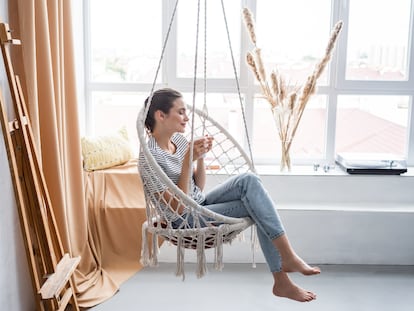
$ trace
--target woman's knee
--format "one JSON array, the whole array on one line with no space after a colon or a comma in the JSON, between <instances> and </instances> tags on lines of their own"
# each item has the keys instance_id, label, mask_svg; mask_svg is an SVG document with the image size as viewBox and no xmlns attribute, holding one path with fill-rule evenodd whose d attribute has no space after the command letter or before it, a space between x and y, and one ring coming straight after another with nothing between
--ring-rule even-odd
<instances>
[{"instance_id":1,"label":"woman's knee","mask_svg":"<svg viewBox=\"0 0 414 311\"><path fill-rule=\"evenodd\" d=\"M248 184L257 183L261 183L259 176L251 172L245 172L247 173L243 173L240 175L241 179L242 180L246 182Z\"/></svg>"}]
</instances>

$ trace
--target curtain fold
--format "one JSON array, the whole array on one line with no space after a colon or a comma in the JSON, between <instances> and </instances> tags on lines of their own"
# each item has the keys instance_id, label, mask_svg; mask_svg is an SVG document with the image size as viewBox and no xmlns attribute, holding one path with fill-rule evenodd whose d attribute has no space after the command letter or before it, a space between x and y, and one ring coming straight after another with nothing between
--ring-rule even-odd
<instances>
[{"instance_id":1,"label":"curtain fold","mask_svg":"<svg viewBox=\"0 0 414 311\"><path fill-rule=\"evenodd\" d=\"M75 282L79 305L83 307L89 307L97 304L112 296L118 289L119 285L102 266L100 250L88 221L88 209L85 202L85 194L81 156L80 138L75 78L74 45L72 29L71 0L9 0L10 25L14 32L13 37L22 39L22 50L14 52L14 58L24 60L15 62L15 72L21 76L36 144L41 158L42 166L64 249L72 255L82 257L79 267L75 272Z\"/></svg>"}]
</instances>

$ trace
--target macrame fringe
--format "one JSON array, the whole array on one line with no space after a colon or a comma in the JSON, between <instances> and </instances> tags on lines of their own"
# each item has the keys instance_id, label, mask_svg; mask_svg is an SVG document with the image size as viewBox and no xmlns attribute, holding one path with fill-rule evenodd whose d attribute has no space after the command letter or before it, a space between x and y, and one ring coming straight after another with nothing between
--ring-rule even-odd
<instances>
[{"instance_id":1,"label":"macrame fringe","mask_svg":"<svg viewBox=\"0 0 414 311\"><path fill-rule=\"evenodd\" d=\"M142 236L141 251L141 255L140 262L144 267L149 265L150 263L150 258L148 240L148 229L145 223L142 226Z\"/></svg>"},{"instance_id":2,"label":"macrame fringe","mask_svg":"<svg viewBox=\"0 0 414 311\"><path fill-rule=\"evenodd\" d=\"M183 238L182 236L178 236L177 239L177 257L176 272L176 276L182 276L182 281L186 280L185 279L184 264L184 253L185 251L183 243Z\"/></svg>"},{"instance_id":3,"label":"macrame fringe","mask_svg":"<svg viewBox=\"0 0 414 311\"><path fill-rule=\"evenodd\" d=\"M205 247L205 236L203 232L202 232L198 234L197 239L197 276L198 278L202 278L205 274L207 270L206 264Z\"/></svg>"},{"instance_id":4,"label":"macrame fringe","mask_svg":"<svg viewBox=\"0 0 414 311\"><path fill-rule=\"evenodd\" d=\"M215 258L215 269L219 271L221 271L224 265L223 264L223 231L219 229L216 235L216 239Z\"/></svg>"},{"instance_id":5,"label":"macrame fringe","mask_svg":"<svg viewBox=\"0 0 414 311\"><path fill-rule=\"evenodd\" d=\"M150 251L148 240L148 229L146 225L142 225L142 245L140 263L144 266L158 266L158 256L159 252L158 235L154 233L152 236L151 250ZM207 264L205 250L205 245L206 237L204 233L200 233L197 237L197 244L196 248L197 254L197 277L201 278L207 273ZM214 268L220 272L224 266L223 259L223 241L224 231L223 229L219 229L216 234L215 241L215 253ZM185 254L184 237L178 235L177 240L177 255L176 276L182 276L183 281L185 280L184 261ZM258 242L257 229L255 225L251 225L251 241L252 263L252 267L256 268L255 252L257 248Z\"/></svg>"},{"instance_id":6,"label":"macrame fringe","mask_svg":"<svg viewBox=\"0 0 414 311\"><path fill-rule=\"evenodd\" d=\"M151 266L157 267L158 265L158 258L159 250L158 239L158 235L155 233L153 233L152 236L152 246L151 251L152 249L151 258Z\"/></svg>"},{"instance_id":7,"label":"macrame fringe","mask_svg":"<svg viewBox=\"0 0 414 311\"><path fill-rule=\"evenodd\" d=\"M258 243L257 230L256 225L252 225L251 228L251 242L252 260L252 267L255 268L256 268L255 253Z\"/></svg>"},{"instance_id":8,"label":"macrame fringe","mask_svg":"<svg viewBox=\"0 0 414 311\"><path fill-rule=\"evenodd\" d=\"M242 232L237 235L237 240L240 242L245 242L245 235L243 230Z\"/></svg>"}]
</instances>

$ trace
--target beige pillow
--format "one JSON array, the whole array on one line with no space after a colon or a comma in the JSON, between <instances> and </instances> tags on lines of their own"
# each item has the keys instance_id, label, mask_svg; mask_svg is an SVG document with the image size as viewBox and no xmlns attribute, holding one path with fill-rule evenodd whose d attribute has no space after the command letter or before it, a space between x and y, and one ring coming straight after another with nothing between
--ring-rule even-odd
<instances>
[{"instance_id":1,"label":"beige pillow","mask_svg":"<svg viewBox=\"0 0 414 311\"><path fill-rule=\"evenodd\" d=\"M84 170L90 171L108 168L125 163L133 157L133 152L129 143L126 129L122 128L117 132L109 135L94 137L82 137L81 142Z\"/></svg>"}]
</instances>

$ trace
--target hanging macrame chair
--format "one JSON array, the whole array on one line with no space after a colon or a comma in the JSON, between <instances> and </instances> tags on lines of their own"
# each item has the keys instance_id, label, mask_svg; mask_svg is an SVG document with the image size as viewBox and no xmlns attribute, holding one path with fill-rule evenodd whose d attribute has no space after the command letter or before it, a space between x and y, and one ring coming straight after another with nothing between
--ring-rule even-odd
<instances>
[{"instance_id":1,"label":"hanging macrame chair","mask_svg":"<svg viewBox=\"0 0 414 311\"><path fill-rule=\"evenodd\" d=\"M221 270L223 266L223 244L230 242L243 231L253 224L251 218L237 218L227 217L207 209L195 201L171 181L156 161L149 149L148 144L149 134L145 127L145 120L151 103L157 77L178 4L177 0L174 9L164 43L159 63L147 106L141 109L137 119L137 129L140 145L140 151L145 160L146 168L146 176L142 176L144 190L146 202L146 214L147 220L142 227L142 244L141 263L145 266L156 266L158 262L158 236L163 238L177 246L177 264L176 275L184 277L184 252L185 248L197 250L197 276L202 277L206 271L206 264L205 249L215 248L215 268ZM208 180L218 184L230 176L246 172L255 172L240 91L227 23L223 0L221 2L238 93L239 97L250 156L244 150L241 146L227 130L212 118L208 114L205 97L203 109L198 111L195 107L196 79L200 4L198 0L197 24L196 55L194 75L193 106L188 106L191 122L191 131L188 135L188 140L192 142L194 137L209 135L214 137L213 146L205 159L205 165L207 169ZM169 204L174 201L184 208L184 212L178 214ZM167 186L163 192L151 192L150 189L156 189L159 184ZM182 220L179 228L172 227L172 222L178 218ZM252 227L252 242L255 238L254 225ZM165 200L164 192L168 192L169 201ZM151 234L151 248L148 244L149 234ZM206 71L204 67L204 83L206 80ZM206 62L206 54L204 50L204 65ZM206 31L204 41L206 50ZM204 96L206 93L206 88L204 84ZM206 11L206 0L204 6Z\"/></svg>"}]
</instances>

